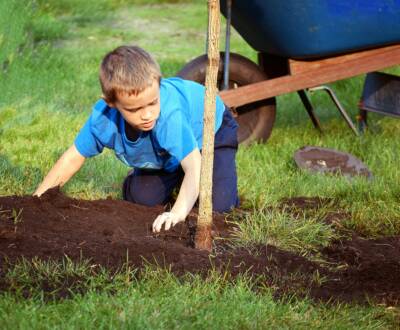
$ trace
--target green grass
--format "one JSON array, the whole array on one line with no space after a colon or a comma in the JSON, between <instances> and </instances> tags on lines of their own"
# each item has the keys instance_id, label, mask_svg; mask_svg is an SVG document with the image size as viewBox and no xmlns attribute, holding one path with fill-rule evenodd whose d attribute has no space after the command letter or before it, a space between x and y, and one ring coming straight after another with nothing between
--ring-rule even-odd
<instances>
[{"instance_id":1,"label":"green grass","mask_svg":"<svg viewBox=\"0 0 400 330\"><path fill-rule=\"evenodd\" d=\"M281 248L287 250L295 251L305 255L312 253L317 249L328 245L333 238L338 238L339 236L332 227L323 221L326 212L321 211L315 214L308 214L294 215L283 210L262 208L260 209L254 209L251 213L247 213L244 217L240 217L238 222L240 230L236 233L234 241L235 245L251 247L254 243L259 244L270 244Z\"/></svg>"},{"instance_id":2,"label":"green grass","mask_svg":"<svg viewBox=\"0 0 400 330\"><path fill-rule=\"evenodd\" d=\"M156 329L162 328L197 329L307 329L348 329L356 326L366 329L374 329L389 328L398 321L399 316L395 310L382 307L368 307L337 305L330 306L321 304L316 306L310 301L288 297L283 301L275 301L271 288L264 288L256 294L253 288L253 282L244 277L238 278L234 281L227 281L223 275L211 272L206 281L198 276L189 275L179 280L167 271L149 267L138 280L133 270L125 269L115 275L103 269L92 270L86 263L75 265L68 261L61 265L36 261L30 263L24 261L7 274L7 279L19 289L3 294L0 300L0 320L3 329L25 328L52 329L56 328L79 329L95 328L100 329L120 328L127 329L137 328ZM62 287L67 278L75 293L51 291L53 288L47 286L46 295L38 290L43 283L55 283ZM53 295L69 293L69 298L64 300L50 299Z\"/></svg>"},{"instance_id":3,"label":"green grass","mask_svg":"<svg viewBox=\"0 0 400 330\"><path fill-rule=\"evenodd\" d=\"M152 53L160 63L164 76L172 76L188 61L204 52L207 17L204 1L67 0L44 0L24 1L11 0L0 2L0 195L31 194L60 155L73 141L74 137L90 113L92 105L100 95L97 75L99 63L104 53L121 44L138 44ZM268 243L306 255L325 245L338 235L333 228L321 221L325 213L340 210L348 215L342 224L348 228L368 237L400 234L400 175L398 170L400 142L397 138L400 121L386 117L370 116L371 129L361 138L354 137L326 95L317 93L311 97L326 134L321 136L313 128L296 94L279 96L277 119L272 135L267 144L240 148L238 155L239 192L243 199L243 207L249 211L242 223L236 244ZM229 283L213 275L205 282L195 277L182 282L166 272L149 269L140 281L130 278L128 284L105 271L93 273L83 265L37 264L23 264L9 271L9 280L15 283L14 291L0 295L0 323L3 328L112 328L317 328L348 329L356 326L367 329L394 328L399 321L399 310L378 306L316 305L307 300L275 301L269 288L255 294L246 278ZM336 148L353 154L363 160L375 175L372 181L309 174L296 169L292 154L305 144ZM119 185L128 170L108 151L86 162L85 166L63 189L69 196L90 199L121 196ZM277 207L281 198L294 196L317 196L333 198L332 202L320 210L294 216ZM356 106L362 90L363 77L358 77L331 84L346 109L354 118L357 112ZM55 291L66 278L78 279L76 290L68 300L44 300L42 280L51 282ZM234 32L231 50L255 60L257 54ZM23 299L22 288L29 293L29 298ZM387 71L399 73L399 67ZM82 287L87 294L79 294Z\"/></svg>"}]
</instances>

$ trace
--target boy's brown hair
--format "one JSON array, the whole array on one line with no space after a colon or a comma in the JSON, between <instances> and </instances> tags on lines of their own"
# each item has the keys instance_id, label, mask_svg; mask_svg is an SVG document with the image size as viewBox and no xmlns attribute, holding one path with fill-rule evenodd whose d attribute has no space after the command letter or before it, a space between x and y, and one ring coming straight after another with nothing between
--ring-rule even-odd
<instances>
[{"instance_id":1,"label":"boy's brown hair","mask_svg":"<svg viewBox=\"0 0 400 330\"><path fill-rule=\"evenodd\" d=\"M117 99L119 93L135 94L136 95L152 85L155 79L160 83L161 75L158 63L153 59L151 55L139 47L135 46L121 46L106 54L101 63L99 77L104 99L108 103L114 103Z\"/></svg>"}]
</instances>

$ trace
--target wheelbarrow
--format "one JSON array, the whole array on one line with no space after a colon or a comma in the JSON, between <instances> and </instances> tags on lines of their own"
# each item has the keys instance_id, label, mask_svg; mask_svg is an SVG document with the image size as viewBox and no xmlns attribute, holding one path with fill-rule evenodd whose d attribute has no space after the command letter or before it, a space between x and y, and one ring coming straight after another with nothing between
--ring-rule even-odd
<instances>
[{"instance_id":1,"label":"wheelbarrow","mask_svg":"<svg viewBox=\"0 0 400 330\"><path fill-rule=\"evenodd\" d=\"M308 90L324 89L329 93L349 126L357 134L356 128L330 88L321 85L400 64L400 0L302 0L221 0L221 12L227 18L225 52L221 52L221 58L218 79L220 95L227 106L231 109L240 125L238 136L241 143L246 144L255 141L265 142L271 134L275 118L276 110L275 96L297 91L315 127L320 130L322 129L306 92ZM240 55L230 52L230 28L231 24L258 55L258 64ZM204 84L207 55L201 55L188 63L177 75Z\"/></svg>"}]
</instances>

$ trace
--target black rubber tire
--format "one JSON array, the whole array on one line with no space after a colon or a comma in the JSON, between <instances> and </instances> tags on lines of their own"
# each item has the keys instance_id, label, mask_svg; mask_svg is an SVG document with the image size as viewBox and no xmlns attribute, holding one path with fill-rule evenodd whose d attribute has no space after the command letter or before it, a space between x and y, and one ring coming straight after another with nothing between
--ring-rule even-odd
<instances>
[{"instance_id":1,"label":"black rubber tire","mask_svg":"<svg viewBox=\"0 0 400 330\"><path fill-rule=\"evenodd\" d=\"M276 111L276 101L274 97L269 99L242 106L232 110L239 125L238 135L239 143L247 145L253 142L266 142L270 135L274 124ZM246 58L238 54L230 53L229 88L234 88L269 79L258 65ZM204 85L207 60L207 55L202 55L187 63L176 75L181 78L198 82ZM218 75L218 87L222 89L223 79L223 66L224 52L219 53L221 57Z\"/></svg>"}]
</instances>

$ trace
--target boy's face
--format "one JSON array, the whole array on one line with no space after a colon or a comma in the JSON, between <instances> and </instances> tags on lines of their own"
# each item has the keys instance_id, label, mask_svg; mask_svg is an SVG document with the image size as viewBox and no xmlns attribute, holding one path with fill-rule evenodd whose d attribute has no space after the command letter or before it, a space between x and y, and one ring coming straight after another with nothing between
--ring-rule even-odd
<instances>
[{"instance_id":1,"label":"boy's face","mask_svg":"<svg viewBox=\"0 0 400 330\"><path fill-rule=\"evenodd\" d=\"M160 101L159 84L157 80L154 80L152 85L136 95L134 94L129 95L128 93L119 94L115 103L110 106L117 108L128 123L133 127L142 131L150 131L155 125L160 113Z\"/></svg>"}]
</instances>

